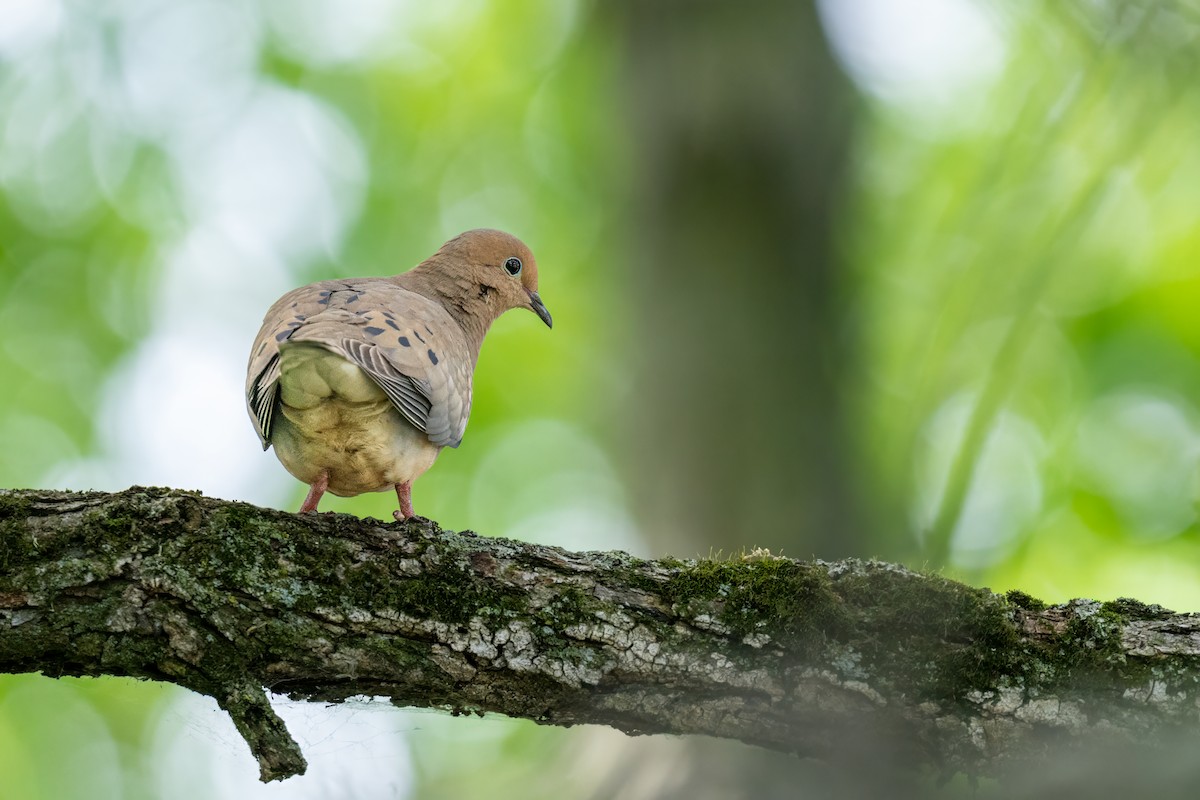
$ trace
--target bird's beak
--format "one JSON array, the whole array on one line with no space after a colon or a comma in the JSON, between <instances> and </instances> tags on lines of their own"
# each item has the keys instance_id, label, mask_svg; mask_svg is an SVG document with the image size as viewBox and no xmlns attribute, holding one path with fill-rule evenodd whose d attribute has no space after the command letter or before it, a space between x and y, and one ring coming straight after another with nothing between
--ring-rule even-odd
<instances>
[{"instance_id":1,"label":"bird's beak","mask_svg":"<svg viewBox=\"0 0 1200 800\"><path fill-rule=\"evenodd\" d=\"M549 328L552 328L553 323L551 315L544 304L537 292L529 292L530 300L530 307Z\"/></svg>"}]
</instances>

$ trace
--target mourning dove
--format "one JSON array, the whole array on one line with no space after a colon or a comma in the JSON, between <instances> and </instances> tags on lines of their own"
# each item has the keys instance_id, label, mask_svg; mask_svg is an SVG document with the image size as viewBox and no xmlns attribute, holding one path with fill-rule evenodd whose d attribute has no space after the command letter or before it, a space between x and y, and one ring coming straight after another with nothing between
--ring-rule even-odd
<instances>
[{"instance_id":1,"label":"mourning dove","mask_svg":"<svg viewBox=\"0 0 1200 800\"><path fill-rule=\"evenodd\" d=\"M552 318L539 296L537 266L529 249L517 238L494 229L470 230L445 243L435 254L406 273L394 276L321 281L288 292L269 309L253 346L248 367L246 395L249 412L265 451L271 444L286 470L311 488L299 511L312 513L326 490L340 496L395 489L399 500L398 520L412 517L411 483L431 467L442 447L460 445L471 406L473 373L483 339L493 321L510 308L528 308L551 327Z\"/></svg>"}]
</instances>

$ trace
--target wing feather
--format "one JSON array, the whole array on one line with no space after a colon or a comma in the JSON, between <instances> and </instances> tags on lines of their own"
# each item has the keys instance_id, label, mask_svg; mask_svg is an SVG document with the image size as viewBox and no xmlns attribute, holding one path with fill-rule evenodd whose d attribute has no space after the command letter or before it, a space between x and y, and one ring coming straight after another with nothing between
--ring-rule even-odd
<instances>
[{"instance_id":1,"label":"wing feather","mask_svg":"<svg viewBox=\"0 0 1200 800\"><path fill-rule=\"evenodd\" d=\"M279 401L280 362L279 350L291 342L316 344L360 367L383 391L404 418L440 446L459 446L470 411L471 377L476 356L461 329L442 307L426 298L380 278L348 281L327 281L300 288L281 298L269 311L257 339L248 370L247 405L265 450L269 446L275 409Z\"/></svg>"}]
</instances>

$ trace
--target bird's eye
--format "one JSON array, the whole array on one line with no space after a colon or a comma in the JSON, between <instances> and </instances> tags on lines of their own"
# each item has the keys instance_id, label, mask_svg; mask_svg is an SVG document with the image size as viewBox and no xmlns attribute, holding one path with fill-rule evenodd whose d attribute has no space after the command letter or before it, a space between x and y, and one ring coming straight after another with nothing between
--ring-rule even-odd
<instances>
[{"instance_id":1,"label":"bird's eye","mask_svg":"<svg viewBox=\"0 0 1200 800\"><path fill-rule=\"evenodd\" d=\"M504 266L507 273L512 276L515 276L519 274L522 268L522 263L520 259L515 257L510 257L505 261Z\"/></svg>"}]
</instances>

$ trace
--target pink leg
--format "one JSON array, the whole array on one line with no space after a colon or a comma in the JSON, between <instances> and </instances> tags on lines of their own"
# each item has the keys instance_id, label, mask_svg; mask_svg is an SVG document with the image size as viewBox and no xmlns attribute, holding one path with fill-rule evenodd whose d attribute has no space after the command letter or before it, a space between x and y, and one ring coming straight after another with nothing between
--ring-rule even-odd
<instances>
[{"instance_id":1,"label":"pink leg","mask_svg":"<svg viewBox=\"0 0 1200 800\"><path fill-rule=\"evenodd\" d=\"M395 484L395 488L400 505L400 509L394 512L394 516L397 521L404 521L414 516L413 506L411 500L411 481Z\"/></svg>"},{"instance_id":2,"label":"pink leg","mask_svg":"<svg viewBox=\"0 0 1200 800\"><path fill-rule=\"evenodd\" d=\"M315 512L319 502L328 487L328 471L323 471L315 482L311 485L310 490L298 513L306 513Z\"/></svg>"}]
</instances>

